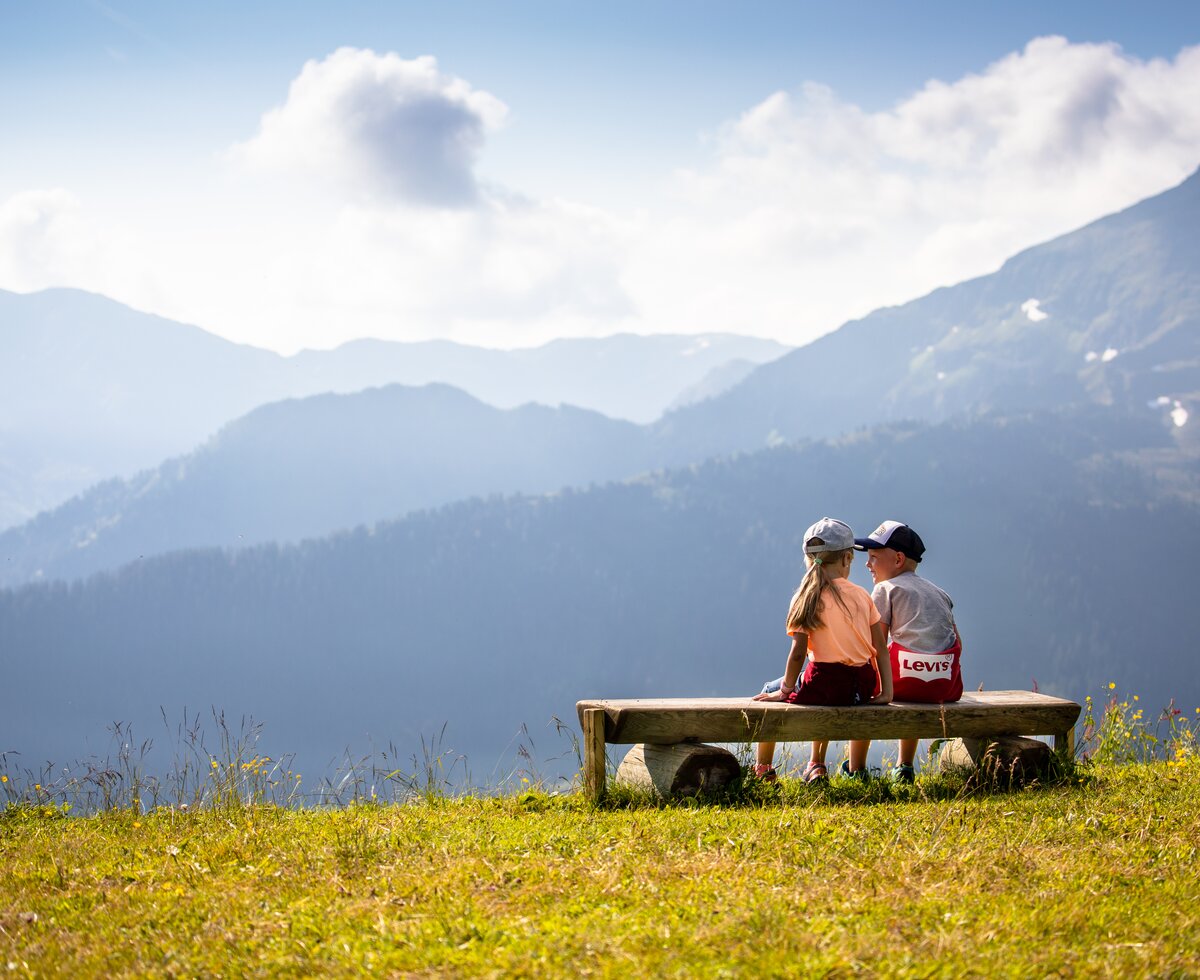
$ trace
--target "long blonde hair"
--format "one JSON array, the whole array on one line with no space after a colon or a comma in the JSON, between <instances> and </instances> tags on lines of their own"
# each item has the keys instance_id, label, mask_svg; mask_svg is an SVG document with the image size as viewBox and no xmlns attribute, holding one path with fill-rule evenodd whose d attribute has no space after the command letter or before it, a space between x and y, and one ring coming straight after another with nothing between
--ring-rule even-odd
<instances>
[{"instance_id":1,"label":"long blonde hair","mask_svg":"<svg viewBox=\"0 0 1200 980\"><path fill-rule=\"evenodd\" d=\"M801 631L808 633L825 625L819 615L824 606L823 595L827 589L832 589L835 600L844 611L850 612L841 594L833 584L834 580L826 570L826 564L836 565L844 561L846 556L853 549L844 549L836 552L826 552L805 556L808 567L804 578L792 597L787 616L787 632L792 633ZM806 546L825 543L816 537L805 542Z\"/></svg>"}]
</instances>

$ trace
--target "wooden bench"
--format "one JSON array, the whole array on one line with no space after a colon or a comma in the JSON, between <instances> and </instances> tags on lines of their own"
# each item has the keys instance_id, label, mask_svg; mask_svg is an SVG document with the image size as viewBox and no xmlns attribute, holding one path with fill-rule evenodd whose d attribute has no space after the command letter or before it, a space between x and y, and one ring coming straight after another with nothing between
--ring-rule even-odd
<instances>
[{"instance_id":1,"label":"wooden bench","mask_svg":"<svg viewBox=\"0 0 1200 980\"><path fill-rule=\"evenodd\" d=\"M943 705L902 702L854 707L794 706L745 698L714 698L583 700L577 703L584 745L583 776L585 795L597 802L604 793L606 781L606 744L787 741L919 738L983 738L1013 735L1053 735L1055 751L1066 759L1074 756L1074 726L1082 707L1071 701L1026 691L965 692L960 701Z\"/></svg>"}]
</instances>

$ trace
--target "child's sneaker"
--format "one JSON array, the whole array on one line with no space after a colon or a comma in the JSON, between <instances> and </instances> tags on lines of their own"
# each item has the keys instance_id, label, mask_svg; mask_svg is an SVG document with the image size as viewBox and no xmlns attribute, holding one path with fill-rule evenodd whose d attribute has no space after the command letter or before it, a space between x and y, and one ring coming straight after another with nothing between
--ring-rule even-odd
<instances>
[{"instance_id":1,"label":"child's sneaker","mask_svg":"<svg viewBox=\"0 0 1200 980\"><path fill-rule=\"evenodd\" d=\"M890 777L893 782L901 784L913 784L915 780L915 771L913 765L902 764L898 764L891 770Z\"/></svg>"},{"instance_id":2,"label":"child's sneaker","mask_svg":"<svg viewBox=\"0 0 1200 980\"><path fill-rule=\"evenodd\" d=\"M827 771L825 765L819 763L815 763L810 761L807 765L803 774L803 778L806 783L813 783L827 779Z\"/></svg>"},{"instance_id":3,"label":"child's sneaker","mask_svg":"<svg viewBox=\"0 0 1200 980\"><path fill-rule=\"evenodd\" d=\"M852 771L849 766L849 760L844 760L841 765L840 769L840 773L843 777L857 780L864 783L869 781L870 777L870 773L865 767L861 769Z\"/></svg>"},{"instance_id":4,"label":"child's sneaker","mask_svg":"<svg viewBox=\"0 0 1200 980\"><path fill-rule=\"evenodd\" d=\"M755 764L752 770L752 775L756 778L764 782L775 782L777 778L777 774L775 768L768 764Z\"/></svg>"}]
</instances>

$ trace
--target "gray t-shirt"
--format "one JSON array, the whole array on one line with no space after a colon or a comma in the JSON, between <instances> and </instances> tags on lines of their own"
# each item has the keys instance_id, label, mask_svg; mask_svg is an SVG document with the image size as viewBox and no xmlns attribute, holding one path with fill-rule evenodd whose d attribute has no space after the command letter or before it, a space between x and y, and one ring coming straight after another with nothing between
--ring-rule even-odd
<instances>
[{"instance_id":1,"label":"gray t-shirt","mask_svg":"<svg viewBox=\"0 0 1200 980\"><path fill-rule=\"evenodd\" d=\"M934 653L948 649L955 643L955 627L950 597L936 585L912 572L906 571L891 579L876 584L872 592L872 599L884 624L889 627L890 639L915 652Z\"/></svg>"}]
</instances>

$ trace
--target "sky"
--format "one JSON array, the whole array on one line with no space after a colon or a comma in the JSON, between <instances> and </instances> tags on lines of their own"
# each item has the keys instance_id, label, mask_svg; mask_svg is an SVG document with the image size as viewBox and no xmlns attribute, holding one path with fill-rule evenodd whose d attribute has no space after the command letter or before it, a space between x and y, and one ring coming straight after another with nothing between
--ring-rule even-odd
<instances>
[{"instance_id":1,"label":"sky","mask_svg":"<svg viewBox=\"0 0 1200 980\"><path fill-rule=\"evenodd\" d=\"M0 290L77 287L246 343L287 353L369 337L398 340L441 338L499 348L533 346L561 336L732 331L801 345L855 317L997 269L1011 255L1176 185L1200 166L1200 4L1192 2L802 2L368 2L124 2L120 0L0 0Z\"/></svg>"}]
</instances>

